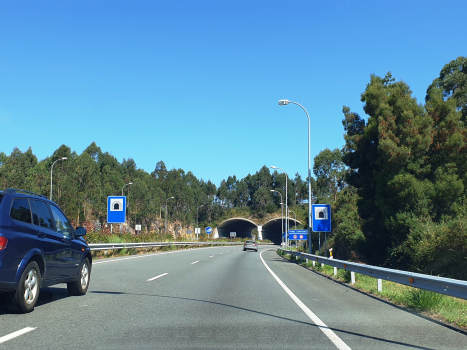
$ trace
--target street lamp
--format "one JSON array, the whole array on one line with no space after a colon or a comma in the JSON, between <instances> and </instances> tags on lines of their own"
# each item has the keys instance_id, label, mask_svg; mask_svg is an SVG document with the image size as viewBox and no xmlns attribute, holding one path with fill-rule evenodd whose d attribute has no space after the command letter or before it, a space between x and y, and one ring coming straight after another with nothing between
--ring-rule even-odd
<instances>
[{"instance_id":1,"label":"street lamp","mask_svg":"<svg viewBox=\"0 0 467 350\"><path fill-rule=\"evenodd\" d=\"M294 229L296 228L296 213L293 211L289 209L289 212L293 213L295 216Z\"/></svg>"},{"instance_id":2,"label":"street lamp","mask_svg":"<svg viewBox=\"0 0 467 350\"><path fill-rule=\"evenodd\" d=\"M133 183L134 182L130 182L126 184L122 187L122 197L124 194L123 193L124 187L128 185L132 185Z\"/></svg>"},{"instance_id":3,"label":"street lamp","mask_svg":"<svg viewBox=\"0 0 467 350\"><path fill-rule=\"evenodd\" d=\"M309 206L309 213L308 217L309 227L308 226L309 253L312 254L312 246L311 231L312 233L311 226L312 224L311 219L311 203L312 199L311 194L311 168L310 145L310 118L308 113L304 107L298 103L292 101L286 100L281 100L277 103L280 105L287 105L290 103L295 104L302 108L305 112L307 116L308 120L308 188L309 200L308 198Z\"/></svg>"},{"instance_id":4,"label":"street lamp","mask_svg":"<svg viewBox=\"0 0 467 350\"><path fill-rule=\"evenodd\" d=\"M292 211L290 209L288 210L290 214L291 211L295 216L294 229L296 228L296 214ZM296 241L296 247L298 250L298 243L297 245L298 241Z\"/></svg>"},{"instance_id":5,"label":"street lamp","mask_svg":"<svg viewBox=\"0 0 467 350\"><path fill-rule=\"evenodd\" d=\"M165 232L167 235L167 203L169 199L173 199L175 197L169 197L168 199L167 197L166 203L165 218Z\"/></svg>"},{"instance_id":6,"label":"street lamp","mask_svg":"<svg viewBox=\"0 0 467 350\"><path fill-rule=\"evenodd\" d=\"M57 161L63 160L67 160L67 157L63 157L59 159L58 159L52 164L51 171L51 184L50 188L51 186L50 193L50 200L52 200L52 188L53 184L52 181L53 171L53 167Z\"/></svg>"},{"instance_id":7,"label":"street lamp","mask_svg":"<svg viewBox=\"0 0 467 350\"><path fill-rule=\"evenodd\" d=\"M205 205L201 205L197 207L197 215L196 228L198 228L198 210L199 208L204 206Z\"/></svg>"},{"instance_id":8,"label":"street lamp","mask_svg":"<svg viewBox=\"0 0 467 350\"><path fill-rule=\"evenodd\" d=\"M124 188L128 185L132 185L133 183L134 182L130 182L126 184L122 187L122 198L124 195L124 191L123 193ZM126 214L127 205L128 207L128 203L126 200L126 207L124 208L125 212L125 217L127 213ZM122 230L122 224L120 224L120 234Z\"/></svg>"},{"instance_id":9,"label":"street lamp","mask_svg":"<svg viewBox=\"0 0 467 350\"><path fill-rule=\"evenodd\" d=\"M281 168L275 166L271 166L272 169L278 169L282 171L286 176L286 186L285 205L286 222L285 226L286 230L286 249L288 246L288 217L287 210L288 212L287 197L287 190L288 176L286 172Z\"/></svg>"},{"instance_id":10,"label":"street lamp","mask_svg":"<svg viewBox=\"0 0 467 350\"><path fill-rule=\"evenodd\" d=\"M271 192L275 192L279 194L281 197L281 204L280 202L281 206L281 232L282 242L284 242L283 232L282 231L284 230L283 219L283 206L282 195L279 191L275 190L270 190Z\"/></svg>"}]
</instances>

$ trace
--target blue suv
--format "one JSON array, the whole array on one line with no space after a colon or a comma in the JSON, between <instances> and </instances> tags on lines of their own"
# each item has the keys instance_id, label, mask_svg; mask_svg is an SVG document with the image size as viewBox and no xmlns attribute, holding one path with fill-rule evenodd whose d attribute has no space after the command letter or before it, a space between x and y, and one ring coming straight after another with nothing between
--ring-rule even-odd
<instances>
[{"instance_id":1,"label":"blue suv","mask_svg":"<svg viewBox=\"0 0 467 350\"><path fill-rule=\"evenodd\" d=\"M62 283L67 283L67 289L71 295L85 295L89 286L92 261L90 250L83 237L86 233L85 227L79 227L75 230L57 204L41 195L26 191L11 188L0 192L0 292L11 296L14 303L24 312L29 312L33 310L39 296L40 288Z\"/></svg>"}]
</instances>

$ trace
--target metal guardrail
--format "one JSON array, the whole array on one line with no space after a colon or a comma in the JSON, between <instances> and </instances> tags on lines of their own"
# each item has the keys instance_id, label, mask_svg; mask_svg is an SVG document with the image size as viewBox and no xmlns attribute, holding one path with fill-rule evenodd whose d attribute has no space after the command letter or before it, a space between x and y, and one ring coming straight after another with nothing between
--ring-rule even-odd
<instances>
[{"instance_id":1,"label":"metal guardrail","mask_svg":"<svg viewBox=\"0 0 467 350\"><path fill-rule=\"evenodd\" d=\"M218 245L243 245L245 242L198 242L192 241L194 242L150 242L128 243L106 243L88 244L91 250L108 250L130 248L147 248L152 247L177 246L195 246ZM259 245L273 245L273 243L262 243Z\"/></svg>"},{"instance_id":2,"label":"metal guardrail","mask_svg":"<svg viewBox=\"0 0 467 350\"><path fill-rule=\"evenodd\" d=\"M372 266L335 259L299 252L282 249L281 250L294 256L314 261L349 271L366 275L376 278L394 282L414 287L467 300L467 281L453 279L416 273L386 268Z\"/></svg>"}]
</instances>

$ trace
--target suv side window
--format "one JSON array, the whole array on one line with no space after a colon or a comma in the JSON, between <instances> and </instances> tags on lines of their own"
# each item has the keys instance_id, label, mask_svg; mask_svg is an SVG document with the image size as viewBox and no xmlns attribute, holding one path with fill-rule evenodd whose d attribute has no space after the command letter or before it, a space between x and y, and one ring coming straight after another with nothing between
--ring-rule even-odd
<instances>
[{"instance_id":1,"label":"suv side window","mask_svg":"<svg viewBox=\"0 0 467 350\"><path fill-rule=\"evenodd\" d=\"M50 208L52 212L55 223L56 230L62 234L67 236L71 236L73 232L73 228L72 226L60 210L56 207L54 205L50 205Z\"/></svg>"},{"instance_id":2,"label":"suv side window","mask_svg":"<svg viewBox=\"0 0 467 350\"><path fill-rule=\"evenodd\" d=\"M30 206L29 202L27 198L20 198L18 199L14 199L13 202L10 213L10 217L15 220L22 221L22 222L31 223L31 217Z\"/></svg>"},{"instance_id":3,"label":"suv side window","mask_svg":"<svg viewBox=\"0 0 467 350\"><path fill-rule=\"evenodd\" d=\"M50 229L54 230L52 217L51 218L47 203L38 200L34 200L35 208L36 209L34 215L34 224L35 224L44 228Z\"/></svg>"}]
</instances>

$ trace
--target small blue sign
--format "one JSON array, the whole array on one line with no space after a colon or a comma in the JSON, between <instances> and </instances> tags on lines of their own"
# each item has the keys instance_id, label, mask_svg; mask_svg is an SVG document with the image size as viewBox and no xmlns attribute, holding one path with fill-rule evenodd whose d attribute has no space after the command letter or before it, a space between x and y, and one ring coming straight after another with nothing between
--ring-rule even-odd
<instances>
[{"instance_id":1,"label":"small blue sign","mask_svg":"<svg viewBox=\"0 0 467 350\"><path fill-rule=\"evenodd\" d=\"M308 234L306 233L290 233L288 237L289 240L308 240ZM307 232L306 229L305 232Z\"/></svg>"},{"instance_id":2,"label":"small blue sign","mask_svg":"<svg viewBox=\"0 0 467 350\"><path fill-rule=\"evenodd\" d=\"M308 234L308 230L304 229L300 230L289 230L289 234Z\"/></svg>"},{"instance_id":3,"label":"small blue sign","mask_svg":"<svg viewBox=\"0 0 467 350\"><path fill-rule=\"evenodd\" d=\"M107 209L107 223L126 223L126 196L108 196Z\"/></svg>"},{"instance_id":4,"label":"small blue sign","mask_svg":"<svg viewBox=\"0 0 467 350\"><path fill-rule=\"evenodd\" d=\"M313 232L331 232L331 206L328 204L312 204L312 226Z\"/></svg>"},{"instance_id":5,"label":"small blue sign","mask_svg":"<svg viewBox=\"0 0 467 350\"><path fill-rule=\"evenodd\" d=\"M205 230L205 231L208 235L212 233L212 228L211 227L207 227Z\"/></svg>"}]
</instances>

